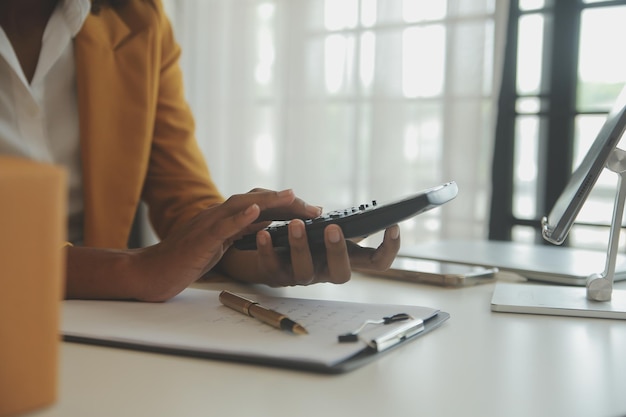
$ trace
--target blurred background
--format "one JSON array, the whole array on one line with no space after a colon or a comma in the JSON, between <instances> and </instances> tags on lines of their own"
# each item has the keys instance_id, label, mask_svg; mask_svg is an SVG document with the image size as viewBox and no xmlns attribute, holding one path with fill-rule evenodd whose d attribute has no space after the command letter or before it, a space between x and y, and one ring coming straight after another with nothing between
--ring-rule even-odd
<instances>
[{"instance_id":1,"label":"blurred background","mask_svg":"<svg viewBox=\"0 0 626 417\"><path fill-rule=\"evenodd\" d=\"M374 200L387 201L452 180L459 184L459 197L442 207L401 223L404 244L453 237L541 242L539 221L549 210L593 139L626 79L626 58L621 44L626 35L626 1L557 0L163 0L181 47L187 96L196 117L197 136L215 180L225 195L245 192L254 187L278 189L293 188L301 197L330 211ZM615 189L615 174L604 173L565 244L605 250Z\"/></svg>"}]
</instances>

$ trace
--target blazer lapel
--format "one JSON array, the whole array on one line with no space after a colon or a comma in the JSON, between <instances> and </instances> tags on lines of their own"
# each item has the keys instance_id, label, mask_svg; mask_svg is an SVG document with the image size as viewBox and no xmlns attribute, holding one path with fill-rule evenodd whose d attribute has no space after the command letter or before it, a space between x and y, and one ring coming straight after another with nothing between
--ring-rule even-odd
<instances>
[{"instance_id":1,"label":"blazer lapel","mask_svg":"<svg viewBox=\"0 0 626 417\"><path fill-rule=\"evenodd\" d=\"M149 61L151 40L154 35L140 24L134 26L127 24L133 19L124 19L111 9L105 8L97 15L90 15L75 40L75 51L80 128L85 212L85 246L121 248L126 246L129 232L140 198L142 185L147 167L150 149L151 127L149 122L154 106L150 94L151 65Z\"/></svg>"}]
</instances>

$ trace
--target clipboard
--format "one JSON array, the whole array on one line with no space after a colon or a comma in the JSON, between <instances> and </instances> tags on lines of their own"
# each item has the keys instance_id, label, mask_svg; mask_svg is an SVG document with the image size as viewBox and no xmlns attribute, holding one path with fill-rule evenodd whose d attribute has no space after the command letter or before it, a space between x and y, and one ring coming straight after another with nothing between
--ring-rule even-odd
<instances>
[{"instance_id":1,"label":"clipboard","mask_svg":"<svg viewBox=\"0 0 626 417\"><path fill-rule=\"evenodd\" d=\"M161 353L280 367L298 370L337 374L358 368L437 328L449 318L449 314L433 308L407 305L369 304L362 303L249 295L261 303L293 318L307 327L309 335L296 335L279 330L221 305L218 299L219 291L188 288L166 303L146 303L127 301L100 301L68 300L63 302L61 333L65 341ZM360 334L356 343L339 343L338 336L354 330L367 321L399 313L409 314L412 319L380 326L373 325Z\"/></svg>"}]
</instances>

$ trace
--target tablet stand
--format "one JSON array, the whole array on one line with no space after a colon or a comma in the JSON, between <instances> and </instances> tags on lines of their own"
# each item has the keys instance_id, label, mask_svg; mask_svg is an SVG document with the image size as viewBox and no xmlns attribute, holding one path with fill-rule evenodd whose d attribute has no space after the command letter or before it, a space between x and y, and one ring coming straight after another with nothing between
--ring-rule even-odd
<instances>
[{"instance_id":1,"label":"tablet stand","mask_svg":"<svg viewBox=\"0 0 626 417\"><path fill-rule=\"evenodd\" d=\"M622 319L626 320L626 290L614 290L613 286L621 227L626 197L626 151L615 147L606 164L606 168L618 174L618 182L610 231L610 235L604 272L590 275L587 280L586 288L561 286L518 284L497 285L492 300L492 311L587 317Z\"/></svg>"},{"instance_id":2,"label":"tablet stand","mask_svg":"<svg viewBox=\"0 0 626 417\"><path fill-rule=\"evenodd\" d=\"M605 267L602 273L593 274L588 277L586 286L588 299L598 301L610 301L612 298L615 268L619 244L619 240L626 197L626 151L615 147L606 163L606 168L618 174L617 192L614 204L612 220L610 228L610 234Z\"/></svg>"}]
</instances>

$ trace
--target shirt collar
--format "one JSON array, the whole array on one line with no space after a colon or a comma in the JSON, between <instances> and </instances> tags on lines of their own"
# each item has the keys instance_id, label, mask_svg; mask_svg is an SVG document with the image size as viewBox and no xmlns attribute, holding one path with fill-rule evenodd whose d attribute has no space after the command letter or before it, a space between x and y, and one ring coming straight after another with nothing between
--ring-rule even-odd
<instances>
[{"instance_id":1,"label":"shirt collar","mask_svg":"<svg viewBox=\"0 0 626 417\"><path fill-rule=\"evenodd\" d=\"M64 19L70 31L72 37L75 37L80 30L89 14L91 7L91 0L61 0L60 8Z\"/></svg>"}]
</instances>

